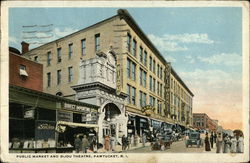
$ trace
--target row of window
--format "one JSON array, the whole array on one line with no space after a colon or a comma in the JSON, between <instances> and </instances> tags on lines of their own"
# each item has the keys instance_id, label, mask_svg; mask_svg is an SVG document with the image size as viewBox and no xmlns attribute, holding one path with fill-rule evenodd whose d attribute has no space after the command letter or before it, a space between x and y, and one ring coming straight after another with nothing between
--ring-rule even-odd
<instances>
[{"instance_id":1,"label":"row of window","mask_svg":"<svg viewBox=\"0 0 250 163\"><path fill-rule=\"evenodd\" d=\"M73 80L73 67L71 66L72 67L68 67L68 82L72 82ZM57 85L60 85L62 82L62 72L61 70L57 70ZM51 87L52 81L52 76L51 72L48 72L47 75L47 87Z\"/></svg>"},{"instance_id":2,"label":"row of window","mask_svg":"<svg viewBox=\"0 0 250 163\"><path fill-rule=\"evenodd\" d=\"M133 104L131 105L136 105L136 88L128 84L127 85L127 90L128 98L127 96L128 103ZM147 94L145 92L141 91L139 91L139 104L142 108L143 107L147 105L146 98ZM163 114L162 113L162 102L159 100L157 100L157 113ZM156 107L155 106L155 101L156 101L155 97L151 96L149 96L149 105Z\"/></svg>"},{"instance_id":3,"label":"row of window","mask_svg":"<svg viewBox=\"0 0 250 163\"><path fill-rule=\"evenodd\" d=\"M128 52L130 52L135 58L137 55L137 42L134 38L132 41L132 38L130 34L128 32L127 37L127 48ZM142 46L139 47L140 62L146 66L147 66L147 59L148 55L146 50L145 49L144 51ZM154 73L156 73L156 62L150 55L150 60L149 64L150 70L151 71ZM157 65L157 76L161 79L163 79L163 70L162 65L161 67L158 63ZM132 44L132 49L131 46L131 42Z\"/></svg>"},{"instance_id":4,"label":"row of window","mask_svg":"<svg viewBox=\"0 0 250 163\"><path fill-rule=\"evenodd\" d=\"M95 51L99 51L100 49L100 35L99 33L95 35ZM84 56L86 55L86 39L82 39L81 42L81 55ZM68 46L68 58L70 59L72 58L74 54L73 53L73 43L70 43ZM60 47L61 48L57 48L57 63L61 63L62 61L62 48ZM47 53L47 66L50 66L51 65L52 57L51 51L50 51L48 52ZM34 59L37 63L38 61L38 56L36 56L35 55Z\"/></svg>"}]
</instances>

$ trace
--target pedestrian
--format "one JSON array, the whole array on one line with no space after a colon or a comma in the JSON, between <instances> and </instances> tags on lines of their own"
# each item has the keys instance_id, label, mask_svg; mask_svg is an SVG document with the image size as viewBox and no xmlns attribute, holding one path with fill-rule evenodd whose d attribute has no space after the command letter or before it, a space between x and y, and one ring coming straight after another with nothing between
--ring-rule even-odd
<instances>
[{"instance_id":1,"label":"pedestrian","mask_svg":"<svg viewBox=\"0 0 250 163\"><path fill-rule=\"evenodd\" d=\"M110 147L111 151L114 151L115 141L114 135L111 135L110 140Z\"/></svg>"},{"instance_id":2,"label":"pedestrian","mask_svg":"<svg viewBox=\"0 0 250 163\"><path fill-rule=\"evenodd\" d=\"M237 141L237 153L243 153L244 151L244 141L243 134L240 134L240 135Z\"/></svg>"},{"instance_id":3,"label":"pedestrian","mask_svg":"<svg viewBox=\"0 0 250 163\"><path fill-rule=\"evenodd\" d=\"M208 135L208 133L206 133L205 142L205 150L207 151L211 151L210 146Z\"/></svg>"},{"instance_id":4,"label":"pedestrian","mask_svg":"<svg viewBox=\"0 0 250 163\"><path fill-rule=\"evenodd\" d=\"M80 153L79 152L82 148L82 143L80 137L79 139L79 135L75 135L74 145L76 153Z\"/></svg>"},{"instance_id":5,"label":"pedestrian","mask_svg":"<svg viewBox=\"0 0 250 163\"><path fill-rule=\"evenodd\" d=\"M214 134L214 140L213 138L214 142L215 143L216 143L217 137L216 131Z\"/></svg>"},{"instance_id":6,"label":"pedestrian","mask_svg":"<svg viewBox=\"0 0 250 163\"><path fill-rule=\"evenodd\" d=\"M146 137L145 133L143 133L142 138L142 144L144 148L145 146L146 141Z\"/></svg>"},{"instance_id":7,"label":"pedestrian","mask_svg":"<svg viewBox=\"0 0 250 163\"><path fill-rule=\"evenodd\" d=\"M235 133L234 134L234 135L231 140L231 153L236 153L237 149L237 141Z\"/></svg>"},{"instance_id":8,"label":"pedestrian","mask_svg":"<svg viewBox=\"0 0 250 163\"><path fill-rule=\"evenodd\" d=\"M89 146L89 142L86 135L85 134L82 140L82 149L83 153L87 153L87 150Z\"/></svg>"},{"instance_id":9,"label":"pedestrian","mask_svg":"<svg viewBox=\"0 0 250 163\"><path fill-rule=\"evenodd\" d=\"M214 138L213 131L210 136L210 140L211 148L213 148L213 140Z\"/></svg>"},{"instance_id":10,"label":"pedestrian","mask_svg":"<svg viewBox=\"0 0 250 163\"><path fill-rule=\"evenodd\" d=\"M131 147L132 141L131 140L131 136L128 136L127 139L127 148L130 149Z\"/></svg>"},{"instance_id":11,"label":"pedestrian","mask_svg":"<svg viewBox=\"0 0 250 163\"><path fill-rule=\"evenodd\" d=\"M110 149L110 139L109 135L106 135L105 140L104 146L105 150L109 151Z\"/></svg>"},{"instance_id":12,"label":"pedestrian","mask_svg":"<svg viewBox=\"0 0 250 163\"><path fill-rule=\"evenodd\" d=\"M229 153L230 151L230 143L231 143L229 138L228 135L225 135L224 140L223 139L224 144L223 153Z\"/></svg>"},{"instance_id":13,"label":"pedestrian","mask_svg":"<svg viewBox=\"0 0 250 163\"><path fill-rule=\"evenodd\" d=\"M222 137L221 133L218 133L218 138L216 140L216 153L221 153L222 151Z\"/></svg>"},{"instance_id":14,"label":"pedestrian","mask_svg":"<svg viewBox=\"0 0 250 163\"><path fill-rule=\"evenodd\" d=\"M134 139L134 146L137 147L138 143L137 144L138 140L138 136L136 132Z\"/></svg>"},{"instance_id":15,"label":"pedestrian","mask_svg":"<svg viewBox=\"0 0 250 163\"><path fill-rule=\"evenodd\" d=\"M124 151L126 148L126 143L127 143L125 135L123 135L122 138L122 150Z\"/></svg>"},{"instance_id":16,"label":"pedestrian","mask_svg":"<svg viewBox=\"0 0 250 163\"><path fill-rule=\"evenodd\" d=\"M95 135L92 140L92 149L94 153L97 153L97 140Z\"/></svg>"},{"instance_id":17,"label":"pedestrian","mask_svg":"<svg viewBox=\"0 0 250 163\"><path fill-rule=\"evenodd\" d=\"M131 138L131 142L130 140L131 144L131 147L135 146L134 145L134 135L132 133Z\"/></svg>"}]
</instances>

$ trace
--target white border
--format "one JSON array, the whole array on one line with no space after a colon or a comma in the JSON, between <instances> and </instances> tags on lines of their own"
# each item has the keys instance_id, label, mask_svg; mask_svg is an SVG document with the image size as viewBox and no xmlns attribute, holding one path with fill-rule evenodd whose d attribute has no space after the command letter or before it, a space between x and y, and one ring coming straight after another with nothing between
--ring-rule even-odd
<instances>
[{"instance_id":1,"label":"white border","mask_svg":"<svg viewBox=\"0 0 250 163\"><path fill-rule=\"evenodd\" d=\"M1 45L1 63L0 68L1 76L0 80L1 84L0 86L1 96L0 102L1 106L1 142L1 157L5 162L9 161L20 162L34 161L39 162L51 162L52 159L43 158L35 159L16 159L16 154L8 154L8 138L6 133L8 133L8 113L6 110L8 106L8 79L9 74L8 69L8 48L8 8L13 7L89 7L120 7L124 8L133 7L232 7L242 7L243 19L242 26L243 24L243 41L242 39L243 47L243 75L242 79L243 87L243 109L244 107L243 115L244 119L243 124L243 128L245 136L245 153L236 155L228 154L223 154L201 153L197 154L189 153L169 153L159 154L161 153L126 154L129 158L121 159L91 158L73 159L74 162L125 162L123 161L130 162L134 161L139 162L185 162L189 161L196 162L222 162L244 162L249 160L249 140L248 142L249 134L249 60L249 5L247 2L227 1L174 1L170 2L160 1L133 1L135 2L127 1L96 1L48 1L7 1L9 2L3 1L1 9L1 28L2 32ZM73 160L69 159L59 159L57 158L52 160L59 162ZM50 155L56 155L60 156L64 154L48 154ZM39 154L42 155L48 155L46 154Z\"/></svg>"}]
</instances>

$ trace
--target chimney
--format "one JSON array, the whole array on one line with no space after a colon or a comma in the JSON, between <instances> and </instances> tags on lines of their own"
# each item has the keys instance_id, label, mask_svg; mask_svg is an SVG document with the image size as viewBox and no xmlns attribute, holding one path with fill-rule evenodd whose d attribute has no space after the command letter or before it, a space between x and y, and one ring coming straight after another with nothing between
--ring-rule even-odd
<instances>
[{"instance_id":1,"label":"chimney","mask_svg":"<svg viewBox=\"0 0 250 163\"><path fill-rule=\"evenodd\" d=\"M27 53L29 50L29 44L23 41L21 42L22 48L22 54Z\"/></svg>"}]
</instances>

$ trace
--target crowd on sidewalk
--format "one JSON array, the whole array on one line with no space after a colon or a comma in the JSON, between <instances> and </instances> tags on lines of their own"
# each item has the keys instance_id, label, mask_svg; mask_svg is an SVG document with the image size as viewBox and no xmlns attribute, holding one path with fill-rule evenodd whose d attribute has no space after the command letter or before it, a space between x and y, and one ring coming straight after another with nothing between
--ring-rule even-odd
<instances>
[{"instance_id":1,"label":"crowd on sidewalk","mask_svg":"<svg viewBox=\"0 0 250 163\"><path fill-rule=\"evenodd\" d=\"M244 141L243 134L236 134L235 132L233 136L223 133L213 133L213 131L210 135L209 137L207 132L204 142L205 142L205 151L211 151L211 148L216 148L216 153L243 153L244 151Z\"/></svg>"}]
</instances>

